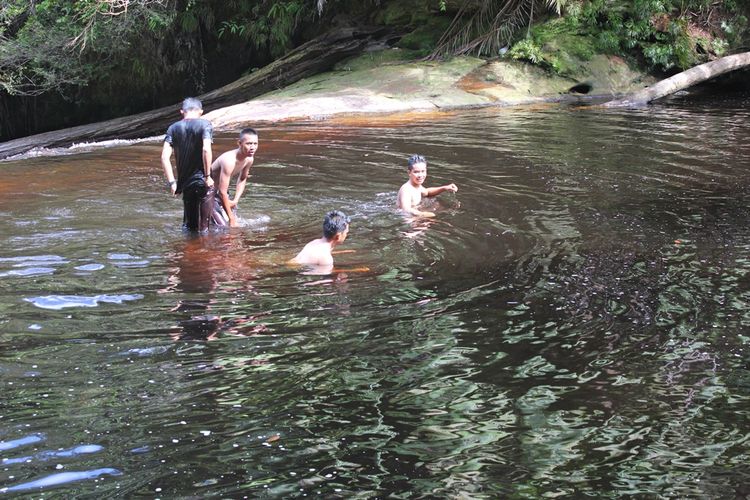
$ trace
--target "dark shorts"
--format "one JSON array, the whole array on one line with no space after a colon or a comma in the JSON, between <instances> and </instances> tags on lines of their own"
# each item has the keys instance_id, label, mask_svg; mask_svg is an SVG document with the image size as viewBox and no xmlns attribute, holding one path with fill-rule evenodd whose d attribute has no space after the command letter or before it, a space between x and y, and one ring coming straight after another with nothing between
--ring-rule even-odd
<instances>
[{"instance_id":1,"label":"dark shorts","mask_svg":"<svg viewBox=\"0 0 750 500\"><path fill-rule=\"evenodd\" d=\"M211 218L213 209L215 193L214 188L209 188L202 179L201 180L193 182L183 188L182 195L184 207L183 227L188 231L207 232Z\"/></svg>"},{"instance_id":2,"label":"dark shorts","mask_svg":"<svg viewBox=\"0 0 750 500\"><path fill-rule=\"evenodd\" d=\"M220 195L215 195L214 198L212 216L212 223L218 227L229 227L229 219L225 210L222 204ZM236 209L232 209L233 213L236 217L237 213Z\"/></svg>"}]
</instances>

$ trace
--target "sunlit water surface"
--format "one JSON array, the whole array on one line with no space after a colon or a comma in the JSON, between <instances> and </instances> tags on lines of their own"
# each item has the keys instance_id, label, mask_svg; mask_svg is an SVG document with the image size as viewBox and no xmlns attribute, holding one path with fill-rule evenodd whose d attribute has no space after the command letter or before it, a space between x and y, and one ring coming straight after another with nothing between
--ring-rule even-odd
<instances>
[{"instance_id":1,"label":"sunlit water surface","mask_svg":"<svg viewBox=\"0 0 750 500\"><path fill-rule=\"evenodd\" d=\"M747 98L723 102L675 103L632 111L549 107L471 111L448 115L416 115L405 119L283 125L261 128L261 145L240 210L243 228L193 239L180 232L181 201L167 196L159 166L160 143L148 142L1 163L0 217L0 493L66 498L157 497L423 497L476 498L566 496L744 497L750 493L748 342L750 338L750 125ZM284 264L308 241L319 236L323 213L335 207L352 216L351 230L331 276L308 275ZM428 156L428 185L456 182L459 193L441 195L430 204L436 219L411 222L394 211L396 189L406 180L406 158L415 152ZM231 149L234 138L217 137L215 152Z\"/></svg>"}]
</instances>

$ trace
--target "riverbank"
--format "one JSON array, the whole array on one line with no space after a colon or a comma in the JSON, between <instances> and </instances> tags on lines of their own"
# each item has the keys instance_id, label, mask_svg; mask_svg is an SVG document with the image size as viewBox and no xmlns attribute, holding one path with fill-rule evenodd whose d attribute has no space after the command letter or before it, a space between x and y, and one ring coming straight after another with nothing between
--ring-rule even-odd
<instances>
[{"instance_id":1,"label":"riverbank","mask_svg":"<svg viewBox=\"0 0 750 500\"><path fill-rule=\"evenodd\" d=\"M544 102L605 100L641 89L653 83L654 79L630 68L621 58L599 55L579 65L575 75L566 78L555 75L535 66L506 59L487 60L473 57L458 57L443 62L406 60L399 49L385 49L366 53L340 63L331 71L323 73L249 101L215 110L206 110L206 116L219 131L267 122L328 119L376 114L382 115L493 106L514 106Z\"/></svg>"},{"instance_id":2,"label":"riverbank","mask_svg":"<svg viewBox=\"0 0 750 500\"><path fill-rule=\"evenodd\" d=\"M655 82L653 78L629 67L622 59L614 56L596 55L585 61L572 61L564 78L533 65L505 58L489 60L472 57L457 57L444 61L427 61L414 58L408 50L394 48L364 51L358 56L342 60L329 71L300 79L295 83L238 103L212 108L212 93L203 95L206 117L213 122L216 132L233 132L242 127L289 121L348 119L368 120L407 113L439 112L459 109L495 106L516 106L542 103L569 102L589 103L607 100L639 90ZM176 105L151 112L26 137L0 144L0 158L11 159L28 156L58 154L65 148L89 148L106 146L126 140L156 140L169 124L179 118ZM260 80L266 82L279 70L272 67L259 70ZM254 80L254 72L237 82Z\"/></svg>"}]
</instances>

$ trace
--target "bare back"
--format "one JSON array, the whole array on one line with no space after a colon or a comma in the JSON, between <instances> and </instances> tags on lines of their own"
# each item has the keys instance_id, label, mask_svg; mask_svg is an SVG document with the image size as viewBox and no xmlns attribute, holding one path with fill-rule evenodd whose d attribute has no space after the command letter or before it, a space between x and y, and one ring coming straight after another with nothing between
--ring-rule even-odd
<instances>
[{"instance_id":1,"label":"bare back","mask_svg":"<svg viewBox=\"0 0 750 500\"><path fill-rule=\"evenodd\" d=\"M330 242L324 238L320 238L309 242L305 246L292 260L293 263L297 264L317 266L333 266L332 247Z\"/></svg>"}]
</instances>

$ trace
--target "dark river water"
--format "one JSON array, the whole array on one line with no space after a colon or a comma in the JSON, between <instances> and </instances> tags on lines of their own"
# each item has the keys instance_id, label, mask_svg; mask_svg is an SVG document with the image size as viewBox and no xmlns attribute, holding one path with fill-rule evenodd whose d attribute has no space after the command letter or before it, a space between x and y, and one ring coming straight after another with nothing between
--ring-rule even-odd
<instances>
[{"instance_id":1,"label":"dark river water","mask_svg":"<svg viewBox=\"0 0 750 500\"><path fill-rule=\"evenodd\" d=\"M63 498L236 498L321 496L327 498L681 497L742 498L750 494L750 224L750 99L676 102L634 111L549 106L260 127L260 147L240 211L243 228L193 239L181 233L182 201L167 194L159 166L159 140L97 149L79 149L1 163L0 193L0 496ZM284 263L320 233L323 214L332 209L345 210L353 221L332 275L307 275ZM409 221L394 210L397 189L406 179L406 158L417 152L429 158L427 186L455 182L460 190L429 200L434 220ZM216 153L233 148L234 136L222 135L215 142Z\"/></svg>"}]
</instances>

